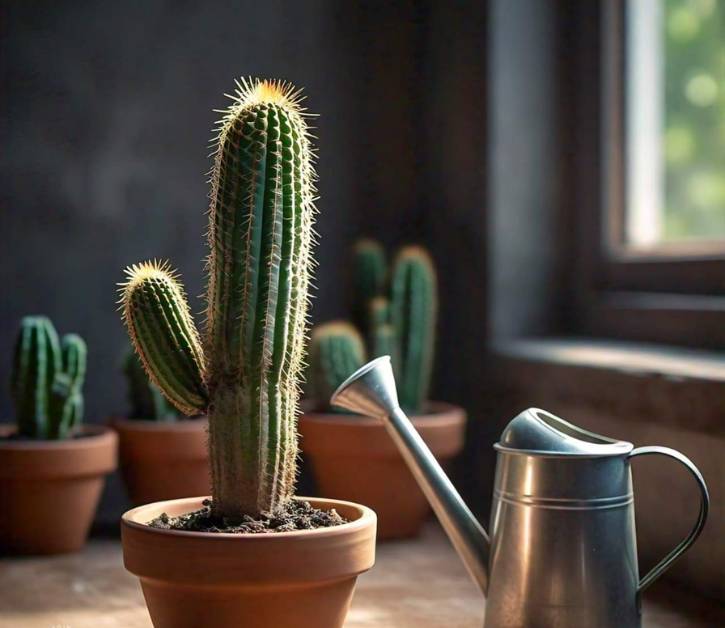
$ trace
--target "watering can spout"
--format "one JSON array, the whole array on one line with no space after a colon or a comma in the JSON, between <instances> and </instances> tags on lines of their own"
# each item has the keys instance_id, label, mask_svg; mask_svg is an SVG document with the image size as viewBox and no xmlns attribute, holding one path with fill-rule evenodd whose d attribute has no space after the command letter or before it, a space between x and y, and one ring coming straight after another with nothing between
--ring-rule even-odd
<instances>
[{"instance_id":1,"label":"watering can spout","mask_svg":"<svg viewBox=\"0 0 725 628\"><path fill-rule=\"evenodd\" d=\"M387 431L398 448L471 576L485 595L487 588L490 544L488 535L469 509L423 440L399 406L395 382L389 356L383 356L373 360L356 371L336 390L331 399L331 404L357 413L381 419Z\"/></svg>"}]
</instances>

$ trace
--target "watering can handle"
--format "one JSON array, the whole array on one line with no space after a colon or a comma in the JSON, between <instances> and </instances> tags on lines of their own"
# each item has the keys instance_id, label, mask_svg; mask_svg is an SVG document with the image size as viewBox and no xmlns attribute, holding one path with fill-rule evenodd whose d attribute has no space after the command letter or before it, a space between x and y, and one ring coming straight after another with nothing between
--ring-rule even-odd
<instances>
[{"instance_id":1,"label":"watering can handle","mask_svg":"<svg viewBox=\"0 0 725 628\"><path fill-rule=\"evenodd\" d=\"M700 509L697 521L687 537L685 538L641 579L638 586L638 595L646 589L659 577L693 544L700 534L705 524L709 509L709 496L707 486L701 473L688 457L677 451L669 448L657 446L647 446L634 449L627 458L644 455L661 454L673 458L687 468L696 481L700 490Z\"/></svg>"}]
</instances>

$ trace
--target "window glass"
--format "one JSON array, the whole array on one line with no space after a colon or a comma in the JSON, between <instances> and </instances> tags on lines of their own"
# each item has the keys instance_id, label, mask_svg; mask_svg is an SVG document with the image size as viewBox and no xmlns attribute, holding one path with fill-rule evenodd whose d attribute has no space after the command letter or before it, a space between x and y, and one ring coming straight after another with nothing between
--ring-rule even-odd
<instances>
[{"instance_id":1,"label":"window glass","mask_svg":"<svg viewBox=\"0 0 725 628\"><path fill-rule=\"evenodd\" d=\"M725 241L725 0L629 0L626 5L625 78L625 150L626 154L625 237L630 246L644 248L673 243Z\"/></svg>"}]
</instances>

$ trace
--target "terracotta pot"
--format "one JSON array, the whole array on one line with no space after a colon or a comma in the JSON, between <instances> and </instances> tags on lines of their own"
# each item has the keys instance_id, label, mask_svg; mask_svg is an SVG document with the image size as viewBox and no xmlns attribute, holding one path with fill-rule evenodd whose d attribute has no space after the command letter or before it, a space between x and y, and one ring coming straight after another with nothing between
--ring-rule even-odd
<instances>
[{"instance_id":1,"label":"terracotta pot","mask_svg":"<svg viewBox=\"0 0 725 628\"><path fill-rule=\"evenodd\" d=\"M76 551L82 547L92 523L105 480L104 476L117 468L117 436L111 430L98 426L83 426L81 437L64 440L0 440L0 553L25 554L52 554ZM0 425L0 437L15 432L15 426Z\"/></svg>"},{"instance_id":2,"label":"terracotta pot","mask_svg":"<svg viewBox=\"0 0 725 628\"><path fill-rule=\"evenodd\" d=\"M346 499L365 504L376 512L378 519L378 539L409 538L417 535L430 511L427 501L381 422L371 418L341 414L328 414L305 412L299 422L303 455L311 464L319 492L340 499ZM461 451L464 443L466 415L462 408L438 402L430 402L428 414L411 417L412 422L437 459L444 465Z\"/></svg>"},{"instance_id":3,"label":"terracotta pot","mask_svg":"<svg viewBox=\"0 0 725 628\"><path fill-rule=\"evenodd\" d=\"M210 491L210 474L207 447L207 419L193 419L173 422L115 419L111 423L118 433L121 472L131 501L136 505L164 500L207 495Z\"/></svg>"},{"instance_id":4,"label":"terracotta pot","mask_svg":"<svg viewBox=\"0 0 725 628\"><path fill-rule=\"evenodd\" d=\"M149 504L127 512L122 519L122 541L125 567L139 577L154 628L198 628L202 626L222 628L338 628L342 626L351 600L357 576L374 564L376 516L370 509L352 503L322 499L309 499L313 505L322 509L334 508L351 522L338 526L307 531L261 534L232 534L173 531L151 528L144 524L164 512L174 517L202 507L201 497Z\"/></svg>"}]
</instances>

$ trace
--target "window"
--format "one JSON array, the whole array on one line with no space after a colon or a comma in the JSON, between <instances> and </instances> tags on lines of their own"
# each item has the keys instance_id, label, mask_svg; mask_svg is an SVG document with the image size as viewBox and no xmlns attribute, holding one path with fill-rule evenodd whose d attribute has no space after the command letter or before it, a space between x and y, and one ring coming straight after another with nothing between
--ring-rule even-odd
<instances>
[{"instance_id":1,"label":"window","mask_svg":"<svg viewBox=\"0 0 725 628\"><path fill-rule=\"evenodd\" d=\"M587 334L706 347L725 346L725 0L599 0L592 24L596 31L578 35L579 58L574 61L579 116L579 146L575 174L580 179L575 211L582 228L580 260L574 272L580 287L576 331ZM596 84L596 95L588 95L581 85Z\"/></svg>"},{"instance_id":2,"label":"window","mask_svg":"<svg viewBox=\"0 0 725 628\"><path fill-rule=\"evenodd\" d=\"M725 0L627 0L625 21L625 153L626 175L624 245L636 250L687 244L692 252L707 245L711 250L722 249L725 242Z\"/></svg>"}]
</instances>

